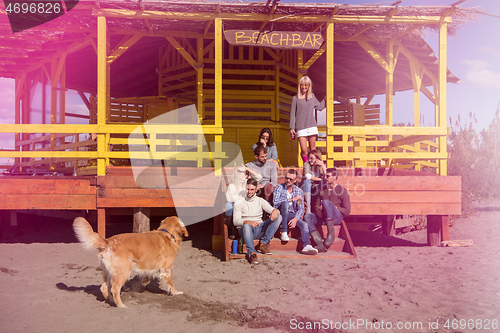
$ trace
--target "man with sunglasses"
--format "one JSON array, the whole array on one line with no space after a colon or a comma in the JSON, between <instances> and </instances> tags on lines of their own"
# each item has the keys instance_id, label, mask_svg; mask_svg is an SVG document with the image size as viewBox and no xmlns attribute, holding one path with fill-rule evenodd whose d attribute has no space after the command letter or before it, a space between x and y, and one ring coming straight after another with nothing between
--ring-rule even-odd
<instances>
[{"instance_id":1,"label":"man with sunglasses","mask_svg":"<svg viewBox=\"0 0 500 333\"><path fill-rule=\"evenodd\" d=\"M282 217L281 228L281 241L290 241L287 232L288 228L293 228L298 227L301 232L301 237L303 245L303 249L301 253L309 255L315 255L319 251L311 246L309 238L309 231L307 223L302 218L304 211L303 191L298 187L295 184L297 180L297 173L295 169L288 169L286 176L286 182L275 187L273 198L273 207L279 210Z\"/></svg>"},{"instance_id":2,"label":"man with sunglasses","mask_svg":"<svg viewBox=\"0 0 500 333\"><path fill-rule=\"evenodd\" d=\"M306 214L305 219L309 228L311 237L316 244L315 248L320 252L327 252L328 248L334 243L335 236L334 225L340 225L343 219L349 216L351 208L348 190L338 183L338 170L335 168L327 168L325 177L326 183L322 186L315 205L315 214ZM324 224L327 225L328 233L324 242L317 228Z\"/></svg>"}]
</instances>

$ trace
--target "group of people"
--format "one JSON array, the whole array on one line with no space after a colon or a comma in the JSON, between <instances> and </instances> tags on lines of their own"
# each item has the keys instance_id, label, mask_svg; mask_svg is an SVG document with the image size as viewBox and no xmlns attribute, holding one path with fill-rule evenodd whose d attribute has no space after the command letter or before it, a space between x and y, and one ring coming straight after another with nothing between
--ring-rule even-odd
<instances>
[{"instance_id":1,"label":"group of people","mask_svg":"<svg viewBox=\"0 0 500 333\"><path fill-rule=\"evenodd\" d=\"M314 113L315 109L324 110L325 102L320 103L312 93L312 81L306 75L299 80L298 94L293 97L290 115L290 133L293 138L297 137L301 148L301 156L304 162L302 182L300 188L298 175L295 169L288 169L284 184L278 184L278 152L269 128L262 129L257 143L252 146L256 160L236 167L226 193L226 218L236 229L235 233L243 239L247 249L249 263L258 264L257 252L264 254L272 254L268 245L279 228L281 241L289 241L288 230L296 227L300 230L303 247L301 254L314 255L320 252L326 252L334 242L335 235L334 226L340 224L350 213L350 200L348 192L338 181L338 172L336 168L327 168L323 162L321 152L315 148L318 131ZM324 241L318 229L323 224L327 226L328 233ZM310 152L307 152L307 143L309 143ZM254 240L260 240L255 247ZM316 246L311 245L310 237Z\"/></svg>"}]
</instances>

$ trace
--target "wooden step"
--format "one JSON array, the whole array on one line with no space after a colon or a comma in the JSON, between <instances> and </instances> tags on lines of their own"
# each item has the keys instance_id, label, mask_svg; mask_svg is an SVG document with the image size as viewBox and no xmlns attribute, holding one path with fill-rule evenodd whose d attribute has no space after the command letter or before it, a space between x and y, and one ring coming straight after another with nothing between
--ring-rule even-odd
<instances>
[{"instance_id":1,"label":"wooden step","mask_svg":"<svg viewBox=\"0 0 500 333\"><path fill-rule=\"evenodd\" d=\"M288 242L284 242L278 239L273 239L270 243L270 249L273 253L273 255L284 256L286 257L295 255L304 256L301 252L303 248L302 241L300 240L292 239ZM328 252L332 253L335 252L341 253L345 243L344 239L336 238L333 245L330 247ZM242 257L244 257L247 252L247 249L245 245L243 245L243 253ZM259 241L254 241L254 244L257 245Z\"/></svg>"},{"instance_id":2,"label":"wooden step","mask_svg":"<svg viewBox=\"0 0 500 333\"><path fill-rule=\"evenodd\" d=\"M346 252L333 251L331 247L328 252L324 253L319 253L316 255L305 255L300 253L288 251L283 251L277 250L279 251L272 250L273 254L271 255L266 255L259 253L257 254L260 261L262 258L267 259L278 258L301 259L299 258L308 259L348 259L352 258L352 255ZM247 257L246 253L242 254L230 254L230 259L246 259Z\"/></svg>"},{"instance_id":3,"label":"wooden step","mask_svg":"<svg viewBox=\"0 0 500 333\"><path fill-rule=\"evenodd\" d=\"M259 258L273 257L278 258L351 258L356 257L355 251L348 249L353 249L352 245L346 244L346 240L339 238L341 228L341 224L335 227L335 240L333 244L326 253L319 253L316 255L305 255L300 253L303 248L302 242L300 238L300 232L297 228L293 229L291 233L289 232L290 241L286 242L282 241L277 237L281 234L278 231L274 237L270 243L270 249L273 254L271 255L266 255L258 253ZM243 245L243 254L237 254L229 253L229 260L234 259L244 259L247 255L247 250L245 245ZM327 227L323 226L322 230L319 231L323 233L323 238L327 235ZM228 239L227 245L230 250L232 247L232 240ZM257 245L259 241L254 239L254 244Z\"/></svg>"}]
</instances>

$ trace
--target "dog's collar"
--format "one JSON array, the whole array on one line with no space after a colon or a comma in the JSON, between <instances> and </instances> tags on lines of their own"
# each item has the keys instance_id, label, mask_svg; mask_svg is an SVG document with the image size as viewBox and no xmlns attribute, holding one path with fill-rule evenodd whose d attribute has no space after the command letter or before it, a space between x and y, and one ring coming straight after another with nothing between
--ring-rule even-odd
<instances>
[{"instance_id":1,"label":"dog's collar","mask_svg":"<svg viewBox=\"0 0 500 333\"><path fill-rule=\"evenodd\" d=\"M175 236L165 229L160 229L158 230L163 231L167 233L173 238L174 242L176 242Z\"/></svg>"}]
</instances>

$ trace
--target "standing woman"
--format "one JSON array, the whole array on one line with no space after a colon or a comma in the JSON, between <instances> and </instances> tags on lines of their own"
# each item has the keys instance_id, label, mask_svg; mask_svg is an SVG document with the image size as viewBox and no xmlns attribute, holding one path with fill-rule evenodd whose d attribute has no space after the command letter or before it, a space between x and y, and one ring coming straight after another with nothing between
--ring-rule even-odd
<instances>
[{"instance_id":1,"label":"standing woman","mask_svg":"<svg viewBox=\"0 0 500 333\"><path fill-rule=\"evenodd\" d=\"M325 108L326 104L325 99L320 103L312 92L312 81L308 76L304 76L299 80L298 94L293 97L290 113L290 132L293 139L296 135L299 141L303 162L307 162L307 142L309 142L309 149L311 150L316 149L315 144L318 133L317 125L314 112L316 109L321 110Z\"/></svg>"},{"instance_id":2,"label":"standing woman","mask_svg":"<svg viewBox=\"0 0 500 333\"><path fill-rule=\"evenodd\" d=\"M273 140L272 131L268 128L264 128L260 131L258 143L256 143L252 146L252 150L254 150L259 142L267 149L267 156L266 160L275 163L276 167L279 168L278 159L278 153L277 148Z\"/></svg>"}]
</instances>

